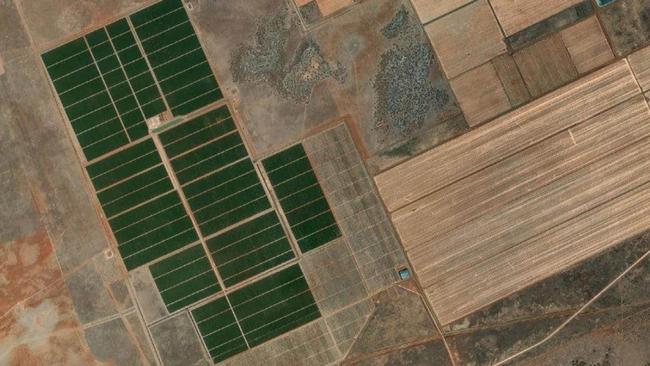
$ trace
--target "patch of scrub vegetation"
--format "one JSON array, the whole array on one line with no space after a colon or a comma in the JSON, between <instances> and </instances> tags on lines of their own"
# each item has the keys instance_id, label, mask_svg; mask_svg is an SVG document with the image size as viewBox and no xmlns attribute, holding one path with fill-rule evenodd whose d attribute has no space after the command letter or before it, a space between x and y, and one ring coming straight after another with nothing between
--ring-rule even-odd
<instances>
[{"instance_id":1,"label":"patch of scrub vegetation","mask_svg":"<svg viewBox=\"0 0 650 366\"><path fill-rule=\"evenodd\" d=\"M320 82L332 78L340 82L344 81L346 77L346 72L339 62L330 62L324 57L318 44L312 39L303 39L293 52L289 51L289 45L292 34L296 33L298 24L296 17L290 15L286 9L282 9L272 16L258 20L255 41L251 44L241 45L231 54L230 67L235 82L261 82L270 86L281 96L303 104L308 103L313 89Z\"/></svg>"},{"instance_id":2,"label":"patch of scrub vegetation","mask_svg":"<svg viewBox=\"0 0 650 366\"><path fill-rule=\"evenodd\" d=\"M230 67L233 77L236 82L262 82L273 83L274 75L281 71L283 64L283 53L287 46L288 41L291 29L296 25L288 15L285 8L275 14L267 18L258 21L257 28L255 35L255 40L252 45L241 45L231 53Z\"/></svg>"},{"instance_id":3,"label":"patch of scrub vegetation","mask_svg":"<svg viewBox=\"0 0 650 366\"><path fill-rule=\"evenodd\" d=\"M401 34L403 30L409 26L409 15L408 11L404 5L402 5L397 12L391 21L382 29L382 33L386 38L391 39L396 37Z\"/></svg>"},{"instance_id":4,"label":"patch of scrub vegetation","mask_svg":"<svg viewBox=\"0 0 650 366\"><path fill-rule=\"evenodd\" d=\"M411 136L422 128L426 119L430 116L432 111L444 109L451 100L447 84L434 81L432 74L436 68L436 60L432 49L428 41L421 36L416 24L406 7L402 5L388 24L382 28L382 33L386 38L395 40L392 46L381 56L377 74L375 76L373 84L376 96L374 115L376 129L380 131L384 139L395 136L406 137Z\"/></svg>"},{"instance_id":5,"label":"patch of scrub vegetation","mask_svg":"<svg viewBox=\"0 0 650 366\"><path fill-rule=\"evenodd\" d=\"M395 46L382 55L380 62L379 71L374 80L374 87L377 97L374 114L377 128L383 130L386 135L398 134L404 136L408 136L422 127L426 117L434 107L442 107L448 103L450 99L446 90L436 87L431 79L430 75L434 61L433 53L429 44L422 43L405 46Z\"/></svg>"},{"instance_id":6,"label":"patch of scrub vegetation","mask_svg":"<svg viewBox=\"0 0 650 366\"><path fill-rule=\"evenodd\" d=\"M609 349L603 354L601 361L596 362L592 362L584 361L586 360L580 358L572 360L571 362L571 366L612 366L612 364L610 358L610 354L613 350ZM594 354L597 350L593 350Z\"/></svg>"},{"instance_id":7,"label":"patch of scrub vegetation","mask_svg":"<svg viewBox=\"0 0 650 366\"><path fill-rule=\"evenodd\" d=\"M293 99L304 103L308 102L309 97L314 86L320 82L330 78L333 78L341 83L345 81L346 75L345 69L338 63L332 64L325 60L321 53L320 48L317 43L310 39L303 41L294 55L294 59L292 63L287 66L287 71L282 81L282 90Z\"/></svg>"}]
</instances>

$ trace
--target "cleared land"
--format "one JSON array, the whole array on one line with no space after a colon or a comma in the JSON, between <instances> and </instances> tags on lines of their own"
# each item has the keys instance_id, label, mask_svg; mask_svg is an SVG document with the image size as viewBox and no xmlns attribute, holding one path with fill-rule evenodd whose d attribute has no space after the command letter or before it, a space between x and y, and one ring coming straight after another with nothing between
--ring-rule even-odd
<instances>
[{"instance_id":1,"label":"cleared land","mask_svg":"<svg viewBox=\"0 0 650 366\"><path fill-rule=\"evenodd\" d=\"M645 201L648 195L650 144L650 116L647 105L625 61L620 61L466 134L455 140L392 169L376 178L382 196L393 211L392 217L413 266L440 321L446 324L585 259L650 226L650 222L639 213L621 220L623 211L627 214L635 207L634 200Z\"/></svg>"},{"instance_id":2,"label":"cleared land","mask_svg":"<svg viewBox=\"0 0 650 366\"><path fill-rule=\"evenodd\" d=\"M639 93L639 89L625 61L620 61L538 99L523 107L463 135L452 141L418 156L375 177L380 193L390 212L394 211L466 176L497 162L550 136L588 119L622 102Z\"/></svg>"},{"instance_id":3,"label":"cleared land","mask_svg":"<svg viewBox=\"0 0 650 366\"><path fill-rule=\"evenodd\" d=\"M454 10L471 2L471 0L413 0L412 3L422 23L427 23L432 20L440 17Z\"/></svg>"},{"instance_id":4,"label":"cleared land","mask_svg":"<svg viewBox=\"0 0 650 366\"><path fill-rule=\"evenodd\" d=\"M584 21L574 25L566 29L561 32L562 38L575 65L578 73L585 73L601 66L605 65L614 59L614 55L609 45L606 37L596 17L591 17Z\"/></svg>"},{"instance_id":5,"label":"cleared land","mask_svg":"<svg viewBox=\"0 0 650 366\"><path fill-rule=\"evenodd\" d=\"M506 48L501 30L487 0L479 0L425 25L425 30L438 57L441 65L448 79L452 79L471 69L476 67L505 52Z\"/></svg>"},{"instance_id":6,"label":"cleared land","mask_svg":"<svg viewBox=\"0 0 650 366\"><path fill-rule=\"evenodd\" d=\"M572 6L581 2L583 0L550 0L541 2L532 0L517 1L515 6L512 0L490 0L490 1L498 20L507 36L511 35L545 19L546 19Z\"/></svg>"},{"instance_id":7,"label":"cleared land","mask_svg":"<svg viewBox=\"0 0 650 366\"><path fill-rule=\"evenodd\" d=\"M646 47L628 56L628 60L636 78L643 91L646 92L650 89L650 47Z\"/></svg>"}]
</instances>

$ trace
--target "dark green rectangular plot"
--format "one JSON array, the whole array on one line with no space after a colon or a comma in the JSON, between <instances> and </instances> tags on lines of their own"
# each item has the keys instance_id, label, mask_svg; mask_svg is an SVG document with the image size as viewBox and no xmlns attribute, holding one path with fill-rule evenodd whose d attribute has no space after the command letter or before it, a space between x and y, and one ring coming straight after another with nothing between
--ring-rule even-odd
<instances>
[{"instance_id":1,"label":"dark green rectangular plot","mask_svg":"<svg viewBox=\"0 0 650 366\"><path fill-rule=\"evenodd\" d=\"M120 251L125 259L129 257L137 255L141 252L152 248L165 249L166 244L174 245L178 242L182 242L186 244L193 242L196 238L191 220L185 216L179 219L150 231L131 238L124 242L119 244ZM169 251L165 251L167 254Z\"/></svg>"},{"instance_id":2,"label":"dark green rectangular plot","mask_svg":"<svg viewBox=\"0 0 650 366\"><path fill-rule=\"evenodd\" d=\"M290 210L285 211L285 214L289 222L297 223L310 221L310 217L319 217L312 214L315 212L321 213L325 212L329 212L329 207L327 202L325 198L321 195L314 199L310 198L305 202L298 206Z\"/></svg>"},{"instance_id":3,"label":"dark green rectangular plot","mask_svg":"<svg viewBox=\"0 0 650 366\"><path fill-rule=\"evenodd\" d=\"M85 146L91 143L99 140L104 137L111 135L115 132L119 131L123 131L122 125L117 115L101 115L102 121L94 123L92 117L86 117L75 122L71 125L77 135L80 146ZM114 125L115 129L106 127L107 124Z\"/></svg>"},{"instance_id":4,"label":"dark green rectangular plot","mask_svg":"<svg viewBox=\"0 0 650 366\"><path fill-rule=\"evenodd\" d=\"M148 126L144 123L140 123L127 127L126 131L131 138L132 139L139 139L144 137L147 136L148 132Z\"/></svg>"},{"instance_id":5,"label":"dark green rectangular plot","mask_svg":"<svg viewBox=\"0 0 650 366\"><path fill-rule=\"evenodd\" d=\"M182 69L181 65L195 65L203 62L203 55L201 47L197 40L194 42L184 42L179 44L179 49L177 52L182 55L161 64L157 68L158 72L166 78L175 74L177 70Z\"/></svg>"},{"instance_id":6,"label":"dark green rectangular plot","mask_svg":"<svg viewBox=\"0 0 650 366\"><path fill-rule=\"evenodd\" d=\"M191 35L178 39L177 43L170 44L164 48L149 54L149 59L154 67L160 74L161 78L166 79L181 70L183 70L187 67L180 67L176 61L187 53L193 50L197 50L198 55L192 58L192 65L203 61L203 51L197 38Z\"/></svg>"},{"instance_id":7,"label":"dark green rectangular plot","mask_svg":"<svg viewBox=\"0 0 650 366\"><path fill-rule=\"evenodd\" d=\"M42 58L45 64L48 68L54 65L60 64L80 53L87 51L87 48L82 38L80 38L69 42L53 50L47 52L42 55Z\"/></svg>"},{"instance_id":8,"label":"dark green rectangular plot","mask_svg":"<svg viewBox=\"0 0 650 366\"><path fill-rule=\"evenodd\" d=\"M114 101L119 101L123 99L133 95L130 86L127 82L125 82L108 88ZM126 111L119 111L121 114L129 112L131 110L136 110L138 109L137 105Z\"/></svg>"},{"instance_id":9,"label":"dark green rectangular plot","mask_svg":"<svg viewBox=\"0 0 650 366\"><path fill-rule=\"evenodd\" d=\"M106 122L97 125L82 131L78 132L78 139L81 146L86 146L103 137L110 136L114 134L119 134L123 135L123 129L122 125L119 120L115 117Z\"/></svg>"},{"instance_id":10,"label":"dark green rectangular plot","mask_svg":"<svg viewBox=\"0 0 650 366\"><path fill-rule=\"evenodd\" d=\"M118 242L124 242L130 238L136 237L152 231L169 223L174 223L182 221L186 218L186 212L181 202L177 200L170 200L173 196L163 200L167 202L158 202L159 206L164 205L157 211L141 211L140 214L145 213L141 217L137 217L134 221L129 221L124 224L127 225L120 228L121 229L114 230L114 234ZM135 210L129 212L131 217L137 216ZM116 222L112 225L118 226L119 222L114 220L110 223ZM174 196L175 191L168 194ZM128 221L125 219L120 222Z\"/></svg>"},{"instance_id":11,"label":"dark green rectangular plot","mask_svg":"<svg viewBox=\"0 0 650 366\"><path fill-rule=\"evenodd\" d=\"M219 100L223 98L221 91L217 89L218 83L213 79L209 81L214 88L209 91L192 98L189 98L185 101L179 104L170 107L175 115L182 115L187 114L204 106Z\"/></svg>"},{"instance_id":12,"label":"dark green rectangular plot","mask_svg":"<svg viewBox=\"0 0 650 366\"><path fill-rule=\"evenodd\" d=\"M275 212L273 211L236 227L208 240L207 244L226 286L231 286L294 258L294 255L283 228Z\"/></svg>"},{"instance_id":13,"label":"dark green rectangular plot","mask_svg":"<svg viewBox=\"0 0 650 366\"><path fill-rule=\"evenodd\" d=\"M133 110L136 111L138 106L136 101L135 100L132 96L126 96L117 100L116 100L115 104L118 110L122 110L126 112L123 116L123 118L126 114L128 117L129 113L127 111Z\"/></svg>"},{"instance_id":14,"label":"dark green rectangular plot","mask_svg":"<svg viewBox=\"0 0 650 366\"><path fill-rule=\"evenodd\" d=\"M191 207L202 233L207 236L272 207L252 163L247 157L247 151L231 119L221 119L230 115L224 106L173 128L161 134L161 140L169 156L173 156L171 164Z\"/></svg>"},{"instance_id":15,"label":"dark green rectangular plot","mask_svg":"<svg viewBox=\"0 0 650 366\"><path fill-rule=\"evenodd\" d=\"M119 118L111 102L104 106L90 111L83 114L78 117L70 120L74 129L80 129L84 130L95 126L100 125L105 122L116 118L119 122Z\"/></svg>"},{"instance_id":16,"label":"dark green rectangular plot","mask_svg":"<svg viewBox=\"0 0 650 366\"><path fill-rule=\"evenodd\" d=\"M183 189L194 214L204 235L208 235L232 225L244 219L271 208L270 203L255 171L244 172L240 176L233 179L227 177L231 170L227 169L224 174L220 171L203 178L188 185L190 191ZM196 190L199 185L207 189L201 193Z\"/></svg>"},{"instance_id":17,"label":"dark green rectangular plot","mask_svg":"<svg viewBox=\"0 0 650 366\"><path fill-rule=\"evenodd\" d=\"M115 118L109 121L92 127L86 130L79 132L78 135L79 144L82 146L87 146L102 136L110 136L114 134L122 131L122 126L117 118Z\"/></svg>"},{"instance_id":18,"label":"dark green rectangular plot","mask_svg":"<svg viewBox=\"0 0 650 366\"><path fill-rule=\"evenodd\" d=\"M278 153L264 160L263 165L293 233L302 251L305 252L327 243L341 235L340 230L333 215L304 149L300 143Z\"/></svg>"},{"instance_id":19,"label":"dark green rectangular plot","mask_svg":"<svg viewBox=\"0 0 650 366\"><path fill-rule=\"evenodd\" d=\"M86 36L75 40L43 55L42 57L64 109L87 160L94 159L128 143L130 139L127 133L121 125L121 121L102 78L102 73L96 59L105 60L111 56L106 54L108 44L102 28ZM89 48L88 43L94 47Z\"/></svg>"},{"instance_id":20,"label":"dark green rectangular plot","mask_svg":"<svg viewBox=\"0 0 650 366\"><path fill-rule=\"evenodd\" d=\"M93 59L91 51L86 42L86 38L82 37L45 54L42 57L65 112L87 160L94 159L128 143L129 139L124 129L118 130L121 122L104 85L99 69Z\"/></svg>"},{"instance_id":21,"label":"dark green rectangular plot","mask_svg":"<svg viewBox=\"0 0 650 366\"><path fill-rule=\"evenodd\" d=\"M148 134L146 119L165 111L166 107L144 58L139 49L126 19L122 19L43 55L43 59L65 110L87 159L91 160ZM99 133L107 129L101 128L81 138L80 133L107 122L111 121L110 133L103 135ZM122 132L113 132L114 118L122 127Z\"/></svg>"},{"instance_id":22,"label":"dark green rectangular plot","mask_svg":"<svg viewBox=\"0 0 650 366\"><path fill-rule=\"evenodd\" d=\"M293 195L296 195L303 192L303 190L311 188L313 186L318 184L318 180L312 170L306 170L302 171L296 170L288 178L271 183L274 185L275 191L279 199L282 200L286 198L289 200L294 200L297 198ZM316 193L316 197L320 195ZM302 202L298 203L302 205Z\"/></svg>"},{"instance_id":23,"label":"dark green rectangular plot","mask_svg":"<svg viewBox=\"0 0 650 366\"><path fill-rule=\"evenodd\" d=\"M209 65L181 0L164 0L133 14L130 18L155 75L160 84L172 114L176 116L189 113L222 98L222 94ZM191 56L186 55L191 52Z\"/></svg>"},{"instance_id":24,"label":"dark green rectangular plot","mask_svg":"<svg viewBox=\"0 0 650 366\"><path fill-rule=\"evenodd\" d=\"M314 176L311 169L311 165L307 157L304 155L294 160L290 161L283 166L277 168L272 170L268 171L269 178L273 184L278 184L284 182L297 177L297 173L305 173L305 175Z\"/></svg>"},{"instance_id":25,"label":"dark green rectangular plot","mask_svg":"<svg viewBox=\"0 0 650 366\"><path fill-rule=\"evenodd\" d=\"M180 106L185 104L184 102L192 103L196 98L200 98L207 94L212 93L215 86L212 76L204 71L200 72L204 75L199 75L197 70L197 74L191 76L191 83L185 83L178 88L173 89L173 91L167 94L167 100L171 105Z\"/></svg>"},{"instance_id":26,"label":"dark green rectangular plot","mask_svg":"<svg viewBox=\"0 0 650 366\"><path fill-rule=\"evenodd\" d=\"M184 154L178 156L171 160L172 166L181 184L184 184L191 180L198 178L212 171L220 169L236 161L248 156L246 149L238 133L231 133L207 144L198 147Z\"/></svg>"},{"instance_id":27,"label":"dark green rectangular plot","mask_svg":"<svg viewBox=\"0 0 650 366\"><path fill-rule=\"evenodd\" d=\"M173 205L164 209L162 211L150 214L139 221L123 228L123 229L114 232L116 238L118 242L124 242L130 238L137 237L170 223L174 223L183 221L185 217L185 210L179 201L178 205Z\"/></svg>"},{"instance_id":28,"label":"dark green rectangular plot","mask_svg":"<svg viewBox=\"0 0 650 366\"><path fill-rule=\"evenodd\" d=\"M134 237L122 236L123 241L118 247L128 271L132 269L172 252L198 240L198 237L189 217L185 215L174 219L167 223L160 223L160 226L145 233L137 232ZM155 215L158 213L154 212L149 215ZM157 200L165 199L161 197Z\"/></svg>"},{"instance_id":29,"label":"dark green rectangular plot","mask_svg":"<svg viewBox=\"0 0 650 366\"><path fill-rule=\"evenodd\" d=\"M94 63L88 48L82 38L78 44L81 48L76 51L77 53L71 55L59 61L49 64L46 61L46 67L50 76L55 84L55 86L57 81L62 80L73 74L86 72L94 69Z\"/></svg>"},{"instance_id":30,"label":"dark green rectangular plot","mask_svg":"<svg viewBox=\"0 0 650 366\"><path fill-rule=\"evenodd\" d=\"M89 116L76 121L77 125L90 126L85 129L97 127L98 129L83 135L78 135L78 140L85 155L87 160L92 160L129 143L129 140L116 114L111 109L111 114L101 114L97 117L102 121L97 124L92 124L93 119ZM116 132L100 134L99 132L109 130ZM101 129L106 124L110 124L112 128Z\"/></svg>"},{"instance_id":31,"label":"dark green rectangular plot","mask_svg":"<svg viewBox=\"0 0 650 366\"><path fill-rule=\"evenodd\" d=\"M148 19L138 27L140 36L144 39L153 37L168 29L168 24L178 24L188 20L187 16L183 10L183 7L176 4L166 12L163 14L154 18L150 18ZM174 2L169 1L170 5Z\"/></svg>"},{"instance_id":32,"label":"dark green rectangular plot","mask_svg":"<svg viewBox=\"0 0 650 366\"><path fill-rule=\"evenodd\" d=\"M130 79L131 84L132 84L138 98L142 103L143 105L160 99L158 92L158 89L151 75L144 73L140 73Z\"/></svg>"},{"instance_id":33,"label":"dark green rectangular plot","mask_svg":"<svg viewBox=\"0 0 650 366\"><path fill-rule=\"evenodd\" d=\"M154 115L159 112L158 111L167 109L166 108L166 107L161 99L156 99L148 101L141 106L143 111L145 115ZM150 97L142 97L142 99L145 99ZM144 95L147 92L143 92Z\"/></svg>"},{"instance_id":34,"label":"dark green rectangular plot","mask_svg":"<svg viewBox=\"0 0 650 366\"><path fill-rule=\"evenodd\" d=\"M176 206L183 206L177 193L173 191L156 199L139 206L131 210L109 220L112 230L117 234L136 225L147 223L149 229L142 232L147 232L176 220L180 216L185 216L170 213ZM118 242L122 242L141 233L136 230L133 234L122 238L118 238ZM149 222L154 218L156 218L153 222Z\"/></svg>"},{"instance_id":35,"label":"dark green rectangular plot","mask_svg":"<svg viewBox=\"0 0 650 366\"><path fill-rule=\"evenodd\" d=\"M228 297L248 344L252 347L294 329L320 317L320 312L309 287L299 266L294 265L233 292Z\"/></svg>"},{"instance_id":36,"label":"dark green rectangular plot","mask_svg":"<svg viewBox=\"0 0 650 366\"><path fill-rule=\"evenodd\" d=\"M69 119L73 122L73 126L78 126L79 124L75 122L92 112L100 110L102 108L106 108L112 110L111 100L108 94L104 89L91 95L83 100L78 101L80 102L70 104L64 107L64 108ZM101 124L101 121L94 120L90 123L93 125Z\"/></svg>"},{"instance_id":37,"label":"dark green rectangular plot","mask_svg":"<svg viewBox=\"0 0 650 366\"><path fill-rule=\"evenodd\" d=\"M301 144L296 144L276 154L271 156L264 159L263 164L267 172L275 171L277 169L281 168L287 164L287 162L291 162L302 158L306 156L304 149Z\"/></svg>"},{"instance_id":38,"label":"dark green rectangular plot","mask_svg":"<svg viewBox=\"0 0 650 366\"><path fill-rule=\"evenodd\" d=\"M191 196L185 191L190 205L194 211L199 210L230 196L236 196L238 192L246 190L250 188L259 186L260 182L255 170L253 169L241 173L242 175L224 180L221 179L223 170L209 176L204 179L201 179L191 184L192 190L199 185L206 187L204 192L194 192ZM237 167L236 164L231 167ZM226 172L230 172L229 168ZM242 162L250 160L247 159Z\"/></svg>"},{"instance_id":39,"label":"dark green rectangular plot","mask_svg":"<svg viewBox=\"0 0 650 366\"><path fill-rule=\"evenodd\" d=\"M114 86L119 85L126 82L125 75L121 67L116 69L107 71L103 74L104 80L107 86L110 88Z\"/></svg>"},{"instance_id":40,"label":"dark green rectangular plot","mask_svg":"<svg viewBox=\"0 0 650 366\"><path fill-rule=\"evenodd\" d=\"M80 84L74 88L62 93L58 92L62 105L67 106L73 104L73 103L82 102L88 97L105 90L105 88L101 78L97 72L97 76L92 78L87 81Z\"/></svg>"},{"instance_id":41,"label":"dark green rectangular plot","mask_svg":"<svg viewBox=\"0 0 650 366\"><path fill-rule=\"evenodd\" d=\"M101 28L97 30L89 33L85 36L87 44L92 48L103 44L107 43L108 39L104 29L102 28Z\"/></svg>"},{"instance_id":42,"label":"dark green rectangular plot","mask_svg":"<svg viewBox=\"0 0 650 366\"><path fill-rule=\"evenodd\" d=\"M202 207L201 203L196 201L202 197L210 197L213 190L218 190L225 186L229 187L234 183L239 182L243 179L249 179L252 175L258 180L256 171L250 159L244 159L225 168L211 174L201 179L184 186L183 190L191 206L196 207Z\"/></svg>"},{"instance_id":43,"label":"dark green rectangular plot","mask_svg":"<svg viewBox=\"0 0 650 366\"><path fill-rule=\"evenodd\" d=\"M154 80L152 76L143 72L142 74L139 74L131 79L131 83L136 91L136 95L142 106L143 106L157 102L157 105L165 105L161 98Z\"/></svg>"},{"instance_id":44,"label":"dark green rectangular plot","mask_svg":"<svg viewBox=\"0 0 650 366\"><path fill-rule=\"evenodd\" d=\"M96 190L100 191L108 186L153 167L162 163L162 161L157 151L153 140L147 139L124 150L114 154L106 158L87 166L86 169Z\"/></svg>"},{"instance_id":45,"label":"dark green rectangular plot","mask_svg":"<svg viewBox=\"0 0 650 366\"><path fill-rule=\"evenodd\" d=\"M132 82L136 77L146 73L149 69L147 64L145 60L143 59L144 60L133 61L135 62L129 64L123 65L125 70L127 74L131 78Z\"/></svg>"},{"instance_id":46,"label":"dark green rectangular plot","mask_svg":"<svg viewBox=\"0 0 650 366\"><path fill-rule=\"evenodd\" d=\"M92 164L86 168L96 190L98 198L118 244L118 248L126 266L129 270L144 264L198 240L198 236L191 220L187 214L166 170L152 140L148 139Z\"/></svg>"},{"instance_id":47,"label":"dark green rectangular plot","mask_svg":"<svg viewBox=\"0 0 650 366\"><path fill-rule=\"evenodd\" d=\"M98 197L106 215L109 218L116 215L137 205L168 192L172 190L173 186L164 167L160 166L149 170L98 193Z\"/></svg>"},{"instance_id":48,"label":"dark green rectangular plot","mask_svg":"<svg viewBox=\"0 0 650 366\"><path fill-rule=\"evenodd\" d=\"M119 53L120 59L126 64L131 64L129 63L136 62L141 56L141 54L139 48L134 44L118 51Z\"/></svg>"},{"instance_id":49,"label":"dark green rectangular plot","mask_svg":"<svg viewBox=\"0 0 650 366\"><path fill-rule=\"evenodd\" d=\"M294 209L299 209L305 204L303 203L312 201L316 197L321 197L321 189L319 184L317 180L314 180L314 183L305 186L300 191L295 191L288 196L286 196L286 199L282 198L283 204L283 209L288 212L293 212Z\"/></svg>"},{"instance_id":50,"label":"dark green rectangular plot","mask_svg":"<svg viewBox=\"0 0 650 366\"><path fill-rule=\"evenodd\" d=\"M114 50L111 43L109 41L107 37L104 42L98 45L94 46L90 46L94 57L101 72L104 73L116 69L120 67L119 63L116 57L115 58Z\"/></svg>"},{"instance_id":51,"label":"dark green rectangular plot","mask_svg":"<svg viewBox=\"0 0 650 366\"><path fill-rule=\"evenodd\" d=\"M109 92L118 112L123 125L131 140L135 140L148 134L148 130L145 119L152 116L146 115L141 106L142 102L136 99L138 96L123 65L133 62L139 59L143 59L132 35L127 31L128 27L126 20L122 19L106 27L98 30L86 36L92 53L100 68L102 76L108 87ZM134 56L127 57L126 52L113 43L113 39L108 28L113 29L113 34L119 37L120 45L127 44L128 52ZM154 115L164 111L164 107L159 110L155 111Z\"/></svg>"},{"instance_id":52,"label":"dark green rectangular plot","mask_svg":"<svg viewBox=\"0 0 650 366\"><path fill-rule=\"evenodd\" d=\"M53 79L53 83L57 91L62 94L72 91L76 88L81 86L86 83L90 80L98 79L99 76L97 68L89 67L81 67L57 79Z\"/></svg>"},{"instance_id":53,"label":"dark green rectangular plot","mask_svg":"<svg viewBox=\"0 0 650 366\"><path fill-rule=\"evenodd\" d=\"M138 34L144 49L149 53L153 54L158 51L166 48L172 42L169 42L169 38L174 38L176 41L183 40L187 37L191 37L194 33L192 26L187 18L177 17L177 19L173 20L165 25L163 29L156 33L148 36L142 32L143 27L138 29Z\"/></svg>"},{"instance_id":54,"label":"dark green rectangular plot","mask_svg":"<svg viewBox=\"0 0 650 366\"><path fill-rule=\"evenodd\" d=\"M146 123L141 120L142 113L145 109L138 109L125 114L122 116L124 125L129 136L134 140L144 137L148 134L148 127Z\"/></svg>"},{"instance_id":55,"label":"dark green rectangular plot","mask_svg":"<svg viewBox=\"0 0 650 366\"><path fill-rule=\"evenodd\" d=\"M192 82L184 84L183 86L173 89L173 91L167 94L167 99L170 104L185 108L185 101L188 100L187 104L193 104L197 100L203 98L207 95L213 93L216 84L212 76L205 71L205 68L202 75L192 75Z\"/></svg>"},{"instance_id":56,"label":"dark green rectangular plot","mask_svg":"<svg viewBox=\"0 0 650 366\"><path fill-rule=\"evenodd\" d=\"M104 27L85 35L86 41L92 52L94 58L98 65L104 60L112 56L113 56L113 50ZM114 63L113 67L118 67Z\"/></svg>"},{"instance_id":57,"label":"dark green rectangular plot","mask_svg":"<svg viewBox=\"0 0 650 366\"><path fill-rule=\"evenodd\" d=\"M193 210L195 216L197 220L202 233L206 236L224 229L258 213L271 208L270 204L265 192L259 183L258 184L218 200L198 210Z\"/></svg>"},{"instance_id":58,"label":"dark green rectangular plot","mask_svg":"<svg viewBox=\"0 0 650 366\"><path fill-rule=\"evenodd\" d=\"M231 308L226 298L222 297L192 310L192 315L212 359L216 363L224 360L236 354L244 351L248 349L245 341Z\"/></svg>"},{"instance_id":59,"label":"dark green rectangular plot","mask_svg":"<svg viewBox=\"0 0 650 366\"><path fill-rule=\"evenodd\" d=\"M138 63L142 59L142 55L138 47L133 38L130 39L126 37L122 36L119 43L126 44L130 42L126 47L120 48L120 46L115 46L117 54L118 54L121 62L125 65L130 65L134 63ZM133 78L134 78L140 75L134 75Z\"/></svg>"},{"instance_id":60,"label":"dark green rectangular plot","mask_svg":"<svg viewBox=\"0 0 650 366\"><path fill-rule=\"evenodd\" d=\"M106 27L107 32L113 40L127 34L132 34L131 30L126 19L122 19L111 24ZM116 43L114 40L114 44Z\"/></svg>"},{"instance_id":61,"label":"dark green rectangular plot","mask_svg":"<svg viewBox=\"0 0 650 366\"><path fill-rule=\"evenodd\" d=\"M96 141L88 145L82 146L82 149L87 159L90 160L101 157L107 153L125 145L129 142L126 134L123 130L114 134L110 135Z\"/></svg>"},{"instance_id":62,"label":"dark green rectangular plot","mask_svg":"<svg viewBox=\"0 0 650 366\"><path fill-rule=\"evenodd\" d=\"M146 62L137 45L134 35L131 31L126 19L122 19L106 27L115 51L118 56L131 85L132 90L137 99L145 118L149 118L163 112L166 108L159 92L156 86L151 72L147 66L145 69ZM142 64L142 69L128 68L124 65L131 65L133 64Z\"/></svg>"},{"instance_id":63,"label":"dark green rectangular plot","mask_svg":"<svg viewBox=\"0 0 650 366\"><path fill-rule=\"evenodd\" d=\"M47 68L48 72L53 80L58 80L64 77L69 74L79 70L90 69L94 68L94 64L92 60L92 56L87 48L86 50L71 57L63 61L52 65Z\"/></svg>"},{"instance_id":64,"label":"dark green rectangular plot","mask_svg":"<svg viewBox=\"0 0 650 366\"><path fill-rule=\"evenodd\" d=\"M164 194L173 190L173 186L169 177L162 163L151 167L145 166L140 170L133 170L127 171L133 175L119 177L114 184L102 189L97 189L97 196L103 208L106 215L109 219L142 203ZM116 175L127 172L120 167L112 169L104 174Z\"/></svg>"},{"instance_id":65,"label":"dark green rectangular plot","mask_svg":"<svg viewBox=\"0 0 650 366\"><path fill-rule=\"evenodd\" d=\"M89 44L92 53L94 58L98 65L101 72L106 72L119 67L119 65L113 51L111 44L108 40L108 36L103 31L102 37L105 39L100 43L95 45ZM105 30L102 27L101 31Z\"/></svg>"},{"instance_id":66,"label":"dark green rectangular plot","mask_svg":"<svg viewBox=\"0 0 650 366\"><path fill-rule=\"evenodd\" d=\"M198 244L149 266L150 271L160 294L169 312L175 311L214 294L221 290L214 272L202 245Z\"/></svg>"},{"instance_id":67,"label":"dark green rectangular plot","mask_svg":"<svg viewBox=\"0 0 650 366\"><path fill-rule=\"evenodd\" d=\"M165 146L167 152L168 150L169 152L170 159L192 148L228 133L236 130L233 119L229 118L211 126L196 131L196 132Z\"/></svg>"},{"instance_id":68,"label":"dark green rectangular plot","mask_svg":"<svg viewBox=\"0 0 650 366\"><path fill-rule=\"evenodd\" d=\"M125 77L121 67L117 58L112 52L112 47L110 43L107 43L102 46L102 48L107 49L111 52L107 57L101 57L97 55L98 50L95 48L92 49L100 71L102 74L106 83L109 88L117 84L125 81Z\"/></svg>"},{"instance_id":69,"label":"dark green rectangular plot","mask_svg":"<svg viewBox=\"0 0 650 366\"><path fill-rule=\"evenodd\" d=\"M173 158L181 154L194 147L222 136L227 133L236 130L236 128L227 106L223 106L202 115L164 132L160 134L160 138L169 157Z\"/></svg>"},{"instance_id":70,"label":"dark green rectangular plot","mask_svg":"<svg viewBox=\"0 0 650 366\"><path fill-rule=\"evenodd\" d=\"M196 63L190 67L186 68L180 68L182 71L174 73L168 77L160 79L159 78L161 89L165 92L169 102L176 105L184 100L170 100L174 97L179 98L188 93L189 91L182 90L187 87L192 87L194 90L197 86L196 81L212 74L209 64L206 62L199 62L201 63ZM202 93L208 90L201 90Z\"/></svg>"}]
</instances>

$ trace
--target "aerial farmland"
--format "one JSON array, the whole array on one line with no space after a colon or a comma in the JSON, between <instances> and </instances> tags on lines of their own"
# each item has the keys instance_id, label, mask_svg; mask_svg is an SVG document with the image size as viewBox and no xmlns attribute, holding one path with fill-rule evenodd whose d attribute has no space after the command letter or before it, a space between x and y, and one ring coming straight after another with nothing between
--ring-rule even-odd
<instances>
[{"instance_id":1,"label":"aerial farmland","mask_svg":"<svg viewBox=\"0 0 650 366\"><path fill-rule=\"evenodd\" d=\"M49 0L7 0L0 3L0 253L0 366L101 366L318 365L371 366L649 366L650 357L650 0Z\"/></svg>"}]
</instances>

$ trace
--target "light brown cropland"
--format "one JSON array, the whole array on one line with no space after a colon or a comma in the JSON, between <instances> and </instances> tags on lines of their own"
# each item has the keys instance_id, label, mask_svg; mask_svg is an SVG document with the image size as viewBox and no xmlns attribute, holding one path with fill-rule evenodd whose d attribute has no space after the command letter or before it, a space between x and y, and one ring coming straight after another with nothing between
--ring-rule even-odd
<instances>
[{"instance_id":1,"label":"light brown cropland","mask_svg":"<svg viewBox=\"0 0 650 366\"><path fill-rule=\"evenodd\" d=\"M650 217L640 203L650 201L650 111L627 61L621 60L544 96L514 111L478 127L458 138L413 158L375 177L377 185L419 280L441 324L447 324L540 280L552 275L650 227Z\"/></svg>"},{"instance_id":2,"label":"light brown cropland","mask_svg":"<svg viewBox=\"0 0 650 366\"><path fill-rule=\"evenodd\" d=\"M516 1L510 0L490 0L490 3L502 28L507 37L524 29L583 1L584 0L548 0L544 1L526 0L520 0Z\"/></svg>"}]
</instances>

